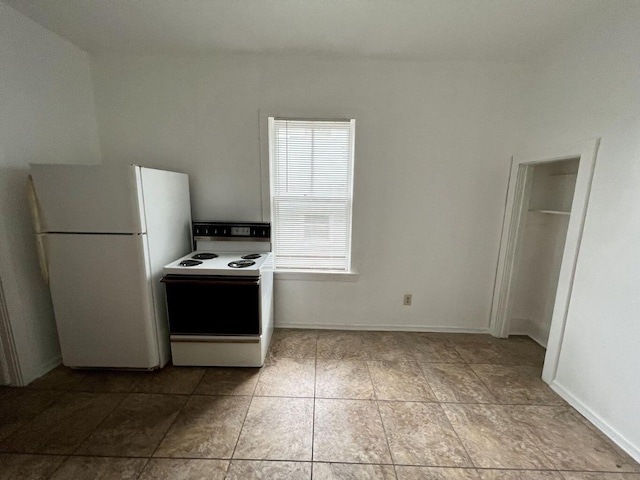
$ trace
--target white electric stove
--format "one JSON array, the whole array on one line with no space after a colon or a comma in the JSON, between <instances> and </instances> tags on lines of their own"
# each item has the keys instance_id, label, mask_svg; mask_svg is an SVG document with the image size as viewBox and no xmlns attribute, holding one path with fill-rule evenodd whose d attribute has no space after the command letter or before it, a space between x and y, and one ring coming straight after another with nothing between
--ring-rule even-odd
<instances>
[{"instance_id":1,"label":"white electric stove","mask_svg":"<svg viewBox=\"0 0 640 480\"><path fill-rule=\"evenodd\" d=\"M260 253L254 250L250 254L248 251L228 252L224 252L219 248L213 250L203 250L199 249L169 264L164 267L164 274L187 275L212 275L235 276L260 276L262 267L271 255L268 251Z\"/></svg>"},{"instance_id":2,"label":"white electric stove","mask_svg":"<svg viewBox=\"0 0 640 480\"><path fill-rule=\"evenodd\" d=\"M165 266L162 282L166 285L172 358L174 365L256 367L263 365L273 331L273 264L270 239L270 225L265 223L243 223L193 222L194 251Z\"/></svg>"}]
</instances>

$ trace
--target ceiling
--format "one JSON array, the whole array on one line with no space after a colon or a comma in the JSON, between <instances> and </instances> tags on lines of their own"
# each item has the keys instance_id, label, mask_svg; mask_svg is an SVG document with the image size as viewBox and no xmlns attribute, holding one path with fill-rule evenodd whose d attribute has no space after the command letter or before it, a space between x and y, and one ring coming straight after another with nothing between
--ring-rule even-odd
<instances>
[{"instance_id":1,"label":"ceiling","mask_svg":"<svg viewBox=\"0 0 640 480\"><path fill-rule=\"evenodd\" d=\"M294 53L403 59L522 61L530 60L552 49L575 31L612 15L624 15L625 9L639 7L639 0L3 0L9 5L88 52L95 53L110 52L152 54L196 54L218 52Z\"/></svg>"}]
</instances>

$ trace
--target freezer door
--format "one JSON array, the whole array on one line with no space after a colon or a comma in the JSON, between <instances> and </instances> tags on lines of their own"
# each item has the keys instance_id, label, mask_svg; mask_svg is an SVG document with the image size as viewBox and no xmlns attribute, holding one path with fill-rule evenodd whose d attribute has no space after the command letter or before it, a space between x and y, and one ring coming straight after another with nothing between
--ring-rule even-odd
<instances>
[{"instance_id":1,"label":"freezer door","mask_svg":"<svg viewBox=\"0 0 640 480\"><path fill-rule=\"evenodd\" d=\"M41 165L31 164L31 174L35 190L36 206L40 232L119 233L144 233L144 222L139 193L139 167L131 166L77 165Z\"/></svg>"},{"instance_id":2,"label":"freezer door","mask_svg":"<svg viewBox=\"0 0 640 480\"><path fill-rule=\"evenodd\" d=\"M160 364L149 277L145 248L145 235L94 235L50 234L43 237L46 245L51 291L64 365L75 367L155 368Z\"/></svg>"}]
</instances>

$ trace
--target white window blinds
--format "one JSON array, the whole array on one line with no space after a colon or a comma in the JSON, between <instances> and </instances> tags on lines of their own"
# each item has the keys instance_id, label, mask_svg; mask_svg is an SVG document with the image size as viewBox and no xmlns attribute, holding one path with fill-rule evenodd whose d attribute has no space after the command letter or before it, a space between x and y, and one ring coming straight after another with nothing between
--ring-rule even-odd
<instances>
[{"instance_id":1,"label":"white window blinds","mask_svg":"<svg viewBox=\"0 0 640 480\"><path fill-rule=\"evenodd\" d=\"M277 270L349 271L350 265L352 196L355 120L301 120L269 118L270 152L271 201L275 264Z\"/></svg>"}]
</instances>

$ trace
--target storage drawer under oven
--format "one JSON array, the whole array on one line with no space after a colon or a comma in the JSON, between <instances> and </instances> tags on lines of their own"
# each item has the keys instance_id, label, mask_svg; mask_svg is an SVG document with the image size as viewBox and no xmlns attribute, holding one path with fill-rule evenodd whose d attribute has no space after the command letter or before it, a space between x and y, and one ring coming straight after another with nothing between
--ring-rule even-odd
<instances>
[{"instance_id":1,"label":"storage drawer under oven","mask_svg":"<svg viewBox=\"0 0 640 480\"><path fill-rule=\"evenodd\" d=\"M257 335L261 334L260 315L260 277L227 277L166 275L161 281L166 285L166 291L170 334L177 335Z\"/></svg>"}]
</instances>

